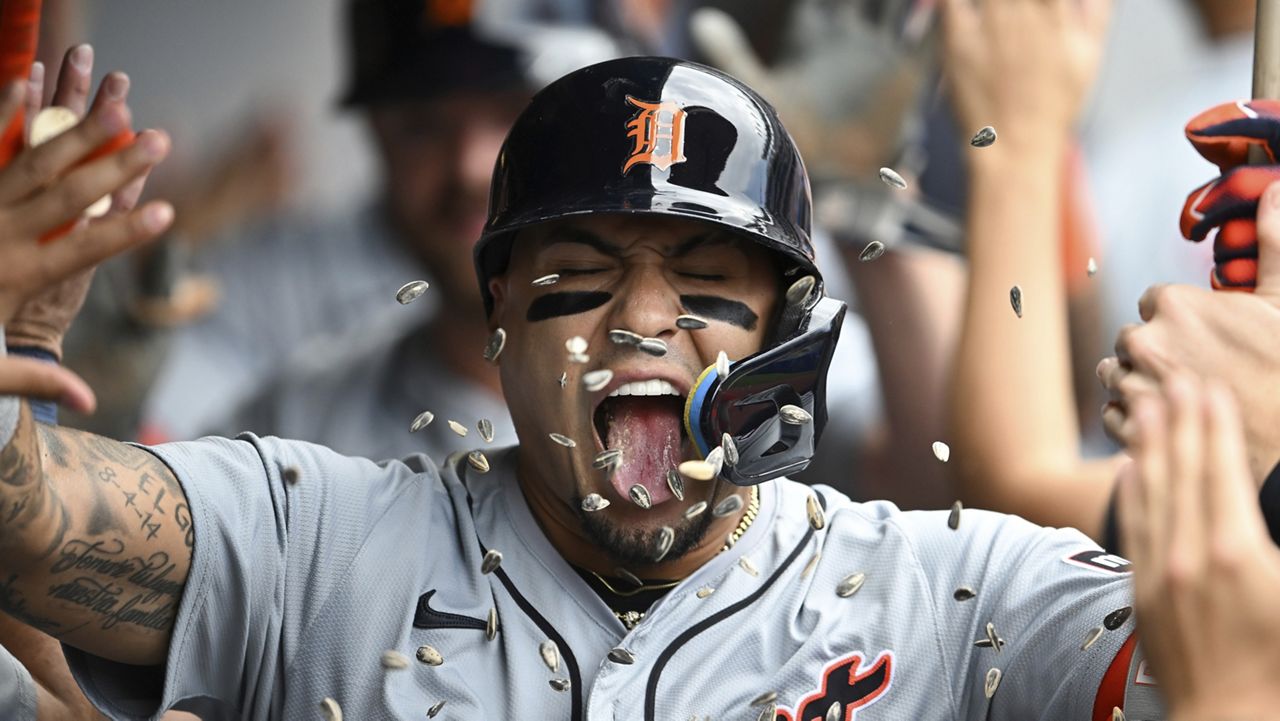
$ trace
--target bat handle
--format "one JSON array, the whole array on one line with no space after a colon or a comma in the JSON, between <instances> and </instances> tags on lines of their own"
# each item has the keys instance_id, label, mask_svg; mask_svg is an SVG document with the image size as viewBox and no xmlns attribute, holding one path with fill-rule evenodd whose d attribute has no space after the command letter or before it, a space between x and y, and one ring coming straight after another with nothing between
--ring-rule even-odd
<instances>
[{"instance_id":1,"label":"bat handle","mask_svg":"<svg viewBox=\"0 0 1280 721\"><path fill-rule=\"evenodd\" d=\"M1255 20L1255 37L1252 96L1256 99L1280 99L1280 0L1257 0ZM1262 164L1267 162L1266 153L1259 148L1255 147L1250 149L1249 159L1251 164Z\"/></svg>"}]
</instances>

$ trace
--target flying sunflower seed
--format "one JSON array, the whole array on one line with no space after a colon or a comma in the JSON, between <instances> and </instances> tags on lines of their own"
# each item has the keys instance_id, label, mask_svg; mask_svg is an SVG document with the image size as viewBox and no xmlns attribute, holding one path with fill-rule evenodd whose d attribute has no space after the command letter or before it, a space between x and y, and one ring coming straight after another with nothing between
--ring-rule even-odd
<instances>
[{"instance_id":1,"label":"flying sunflower seed","mask_svg":"<svg viewBox=\"0 0 1280 721\"><path fill-rule=\"evenodd\" d=\"M948 445L941 441L936 441L932 443L932 449L933 453L938 460L945 463L949 461L950 453L950 449Z\"/></svg>"},{"instance_id":2,"label":"flying sunflower seed","mask_svg":"<svg viewBox=\"0 0 1280 721\"><path fill-rule=\"evenodd\" d=\"M956 500L951 507L948 517L947 523L949 528L952 530L957 530L960 524L963 505L960 500Z\"/></svg>"},{"instance_id":3,"label":"flying sunflower seed","mask_svg":"<svg viewBox=\"0 0 1280 721\"><path fill-rule=\"evenodd\" d=\"M482 560L480 568L481 573L485 575L490 574L500 566L503 560L503 554L495 549L489 549L485 554Z\"/></svg>"},{"instance_id":4,"label":"flying sunflower seed","mask_svg":"<svg viewBox=\"0 0 1280 721\"><path fill-rule=\"evenodd\" d=\"M539 645L539 652L543 662L550 669L552 673L558 673L560 662L560 656L557 644L548 638Z\"/></svg>"},{"instance_id":5,"label":"flying sunflower seed","mask_svg":"<svg viewBox=\"0 0 1280 721\"><path fill-rule=\"evenodd\" d=\"M724 459L724 465L731 467L736 465L739 459L739 453L735 442L732 436L725 432L722 436L722 442L720 447L723 449Z\"/></svg>"},{"instance_id":6,"label":"flying sunflower seed","mask_svg":"<svg viewBox=\"0 0 1280 721\"><path fill-rule=\"evenodd\" d=\"M1089 630L1081 646L1082 651L1088 650L1104 633L1104 628L1100 625Z\"/></svg>"},{"instance_id":7,"label":"flying sunflower seed","mask_svg":"<svg viewBox=\"0 0 1280 721\"><path fill-rule=\"evenodd\" d=\"M705 586L698 589L695 594L698 599L704 599L710 596L715 590L714 588Z\"/></svg>"},{"instance_id":8,"label":"flying sunflower seed","mask_svg":"<svg viewBox=\"0 0 1280 721\"><path fill-rule=\"evenodd\" d=\"M847 576L840 581L836 588L836 593L839 597L844 598L850 597L860 589L865 581L865 573L861 572L855 572Z\"/></svg>"},{"instance_id":9,"label":"flying sunflower seed","mask_svg":"<svg viewBox=\"0 0 1280 721\"><path fill-rule=\"evenodd\" d=\"M741 496L734 494L726 497L716 504L712 511L712 515L718 517L724 517L732 514L742 509L743 503Z\"/></svg>"},{"instance_id":10,"label":"flying sunflower seed","mask_svg":"<svg viewBox=\"0 0 1280 721\"><path fill-rule=\"evenodd\" d=\"M416 656L417 660L429 666L439 666L443 664L443 657L435 648L429 645L422 645L416 651Z\"/></svg>"},{"instance_id":11,"label":"flying sunflower seed","mask_svg":"<svg viewBox=\"0 0 1280 721\"><path fill-rule=\"evenodd\" d=\"M495 433L493 423L488 419L480 419L477 424L477 429L483 440L487 443L492 443L495 437Z\"/></svg>"},{"instance_id":12,"label":"flying sunflower seed","mask_svg":"<svg viewBox=\"0 0 1280 721\"><path fill-rule=\"evenodd\" d=\"M618 329L608 330L608 336L611 342L622 345L637 345L643 340L643 336L627 330Z\"/></svg>"},{"instance_id":13,"label":"flying sunflower seed","mask_svg":"<svg viewBox=\"0 0 1280 721\"><path fill-rule=\"evenodd\" d=\"M583 353L569 353L568 358L569 362L586 365L590 360L590 355Z\"/></svg>"},{"instance_id":14,"label":"flying sunflower seed","mask_svg":"<svg viewBox=\"0 0 1280 721\"><path fill-rule=\"evenodd\" d=\"M1002 675L1000 669L993 667L987 672L984 685L984 693L987 699L993 698L999 686Z\"/></svg>"},{"instance_id":15,"label":"flying sunflower seed","mask_svg":"<svg viewBox=\"0 0 1280 721\"><path fill-rule=\"evenodd\" d=\"M438 715L441 710L445 706L446 702L442 700L433 705L428 709L427 714L428 718L433 718Z\"/></svg>"},{"instance_id":16,"label":"flying sunflower seed","mask_svg":"<svg viewBox=\"0 0 1280 721\"><path fill-rule=\"evenodd\" d=\"M586 352L588 348L588 341L584 338L580 336L574 336L565 341L565 349L571 354L581 354Z\"/></svg>"},{"instance_id":17,"label":"flying sunflower seed","mask_svg":"<svg viewBox=\"0 0 1280 721\"><path fill-rule=\"evenodd\" d=\"M803 307L807 306L816 288L817 282L816 278L811 275L807 275L798 279L791 284L785 293L784 297L786 306L798 306Z\"/></svg>"},{"instance_id":18,"label":"flying sunflower seed","mask_svg":"<svg viewBox=\"0 0 1280 721\"><path fill-rule=\"evenodd\" d=\"M824 718L824 721L840 721L842 714L842 705L839 701L835 701L829 706Z\"/></svg>"},{"instance_id":19,"label":"flying sunflower seed","mask_svg":"<svg viewBox=\"0 0 1280 721\"><path fill-rule=\"evenodd\" d=\"M407 283L401 286L397 291L395 296L398 303L402 305L406 305L414 301L423 295L429 287L428 282L421 280L415 280Z\"/></svg>"},{"instance_id":20,"label":"flying sunflower seed","mask_svg":"<svg viewBox=\"0 0 1280 721\"><path fill-rule=\"evenodd\" d=\"M684 501L684 494L685 490L683 477L680 472L673 468L668 468L666 475L666 481L669 489L678 501Z\"/></svg>"},{"instance_id":21,"label":"flying sunflower seed","mask_svg":"<svg viewBox=\"0 0 1280 721\"><path fill-rule=\"evenodd\" d=\"M655 553L654 562L660 562L667 554L672 546L674 540L675 534L674 530L668 526L663 526L659 532Z\"/></svg>"},{"instance_id":22,"label":"flying sunflower seed","mask_svg":"<svg viewBox=\"0 0 1280 721\"><path fill-rule=\"evenodd\" d=\"M708 504L704 501L699 501L684 511L682 515L685 520L691 519L699 515L705 511Z\"/></svg>"},{"instance_id":23,"label":"flying sunflower seed","mask_svg":"<svg viewBox=\"0 0 1280 721\"><path fill-rule=\"evenodd\" d=\"M820 551L815 553L807 563L800 575L800 579L805 579L811 574L816 567L822 555Z\"/></svg>"},{"instance_id":24,"label":"flying sunflower seed","mask_svg":"<svg viewBox=\"0 0 1280 721\"><path fill-rule=\"evenodd\" d=\"M424 411L417 415L411 424L410 431L412 432L416 432L429 425L434 419L434 414L429 411Z\"/></svg>"},{"instance_id":25,"label":"flying sunflower seed","mask_svg":"<svg viewBox=\"0 0 1280 721\"><path fill-rule=\"evenodd\" d=\"M715 447L706 456L705 461L711 465L713 469L713 477L719 475L724 465L724 450L720 447Z\"/></svg>"},{"instance_id":26,"label":"flying sunflower seed","mask_svg":"<svg viewBox=\"0 0 1280 721\"><path fill-rule=\"evenodd\" d=\"M977 648L993 648L1002 649L1005 644L1004 638L996 637L994 644L989 638L982 638L975 641L973 645Z\"/></svg>"},{"instance_id":27,"label":"flying sunflower seed","mask_svg":"<svg viewBox=\"0 0 1280 721\"><path fill-rule=\"evenodd\" d=\"M719 378L725 378L729 373L730 364L726 353L719 350L715 364L716 373Z\"/></svg>"},{"instance_id":28,"label":"flying sunflower seed","mask_svg":"<svg viewBox=\"0 0 1280 721\"><path fill-rule=\"evenodd\" d=\"M480 473L487 473L490 469L489 463L485 455L480 450L473 450L467 454L467 461L470 466Z\"/></svg>"},{"instance_id":29,"label":"flying sunflower seed","mask_svg":"<svg viewBox=\"0 0 1280 721\"><path fill-rule=\"evenodd\" d=\"M554 678L549 681L549 685L556 691L560 692L564 692L569 690L571 686L570 680L565 678Z\"/></svg>"},{"instance_id":30,"label":"flying sunflower seed","mask_svg":"<svg viewBox=\"0 0 1280 721\"><path fill-rule=\"evenodd\" d=\"M992 648L999 652L1001 651L1004 642L999 637L992 622L987 622L985 626L985 632L987 640L990 642Z\"/></svg>"},{"instance_id":31,"label":"flying sunflower seed","mask_svg":"<svg viewBox=\"0 0 1280 721\"><path fill-rule=\"evenodd\" d=\"M708 325L707 321L697 316L685 314L677 316L675 323L678 328L688 330L705 329Z\"/></svg>"},{"instance_id":32,"label":"flying sunflower seed","mask_svg":"<svg viewBox=\"0 0 1280 721\"><path fill-rule=\"evenodd\" d=\"M875 260L882 256L885 251L885 247L883 243L877 240L872 240L864 247L859 256L860 262L870 262Z\"/></svg>"},{"instance_id":33,"label":"flying sunflower seed","mask_svg":"<svg viewBox=\"0 0 1280 721\"><path fill-rule=\"evenodd\" d=\"M780 407L778 415L782 422L793 425L804 425L812 422L812 416L801 407L789 404Z\"/></svg>"},{"instance_id":34,"label":"flying sunflower seed","mask_svg":"<svg viewBox=\"0 0 1280 721\"><path fill-rule=\"evenodd\" d=\"M630 665L635 663L635 657L631 652L621 647L616 647L611 649L607 656L609 660L615 663L623 665Z\"/></svg>"},{"instance_id":35,"label":"flying sunflower seed","mask_svg":"<svg viewBox=\"0 0 1280 721\"><path fill-rule=\"evenodd\" d=\"M738 565L747 573L754 577L759 577L759 571L747 556L741 556L738 561Z\"/></svg>"},{"instance_id":36,"label":"flying sunflower seed","mask_svg":"<svg viewBox=\"0 0 1280 721\"><path fill-rule=\"evenodd\" d=\"M961 601L961 602L969 600L976 596L976 591L970 587L966 586L960 586L954 591L953 596L956 601Z\"/></svg>"},{"instance_id":37,"label":"flying sunflower seed","mask_svg":"<svg viewBox=\"0 0 1280 721\"><path fill-rule=\"evenodd\" d=\"M616 567L613 572L616 576L625 580L630 584L638 588L644 585L643 581L627 569L623 567Z\"/></svg>"},{"instance_id":38,"label":"flying sunflower seed","mask_svg":"<svg viewBox=\"0 0 1280 721\"><path fill-rule=\"evenodd\" d=\"M613 371L608 369L602 369L584 373L582 377L582 382L585 388L590 392L594 392L603 389L613 378Z\"/></svg>"},{"instance_id":39,"label":"flying sunflower seed","mask_svg":"<svg viewBox=\"0 0 1280 721\"><path fill-rule=\"evenodd\" d=\"M1113 707L1111 717L1112 721L1126 721L1125 715L1123 711L1120 707Z\"/></svg>"},{"instance_id":40,"label":"flying sunflower seed","mask_svg":"<svg viewBox=\"0 0 1280 721\"><path fill-rule=\"evenodd\" d=\"M339 705L334 699L326 697L322 701L320 705L326 721L343 721L343 714Z\"/></svg>"},{"instance_id":41,"label":"flying sunflower seed","mask_svg":"<svg viewBox=\"0 0 1280 721\"><path fill-rule=\"evenodd\" d=\"M592 463L593 467L599 470L611 466L616 466L620 464L622 453L620 449L606 449L596 455Z\"/></svg>"},{"instance_id":42,"label":"flying sunflower seed","mask_svg":"<svg viewBox=\"0 0 1280 721\"><path fill-rule=\"evenodd\" d=\"M1023 314L1023 304L1022 291L1020 287L1016 285L1011 287L1009 293L1010 303L1017 317L1021 318Z\"/></svg>"},{"instance_id":43,"label":"flying sunflower seed","mask_svg":"<svg viewBox=\"0 0 1280 721\"><path fill-rule=\"evenodd\" d=\"M75 111L63 106L49 106L39 111L30 119L29 128L29 146L35 147L43 144L64 133L79 123L79 118Z\"/></svg>"},{"instance_id":44,"label":"flying sunflower seed","mask_svg":"<svg viewBox=\"0 0 1280 721\"><path fill-rule=\"evenodd\" d=\"M397 650L386 650L381 657L381 664L385 670L402 670L409 667L409 659Z\"/></svg>"},{"instance_id":45,"label":"flying sunflower seed","mask_svg":"<svg viewBox=\"0 0 1280 721\"><path fill-rule=\"evenodd\" d=\"M559 274L552 273L535 279L531 283L532 286L538 287L554 285L560 278Z\"/></svg>"},{"instance_id":46,"label":"flying sunflower seed","mask_svg":"<svg viewBox=\"0 0 1280 721\"><path fill-rule=\"evenodd\" d=\"M778 694L776 691L769 691L761 694L750 701L748 705L752 707L770 704L777 700Z\"/></svg>"},{"instance_id":47,"label":"flying sunflower seed","mask_svg":"<svg viewBox=\"0 0 1280 721\"><path fill-rule=\"evenodd\" d=\"M1104 619L1103 625L1107 630L1112 631L1117 630L1127 622L1132 613L1132 607L1126 606L1115 610L1108 614Z\"/></svg>"},{"instance_id":48,"label":"flying sunflower seed","mask_svg":"<svg viewBox=\"0 0 1280 721\"><path fill-rule=\"evenodd\" d=\"M300 479L300 473L297 467L293 466L286 466L281 472L283 480L290 486L297 484Z\"/></svg>"},{"instance_id":49,"label":"flying sunflower seed","mask_svg":"<svg viewBox=\"0 0 1280 721\"><path fill-rule=\"evenodd\" d=\"M879 171L879 177L885 184L898 190L902 190L908 187L905 179L898 173L892 169L887 167L882 167Z\"/></svg>"},{"instance_id":50,"label":"flying sunflower seed","mask_svg":"<svg viewBox=\"0 0 1280 721\"><path fill-rule=\"evenodd\" d=\"M562 372L562 374L557 381L561 388L567 387L568 376L567 378L567 372Z\"/></svg>"},{"instance_id":51,"label":"flying sunflower seed","mask_svg":"<svg viewBox=\"0 0 1280 721\"><path fill-rule=\"evenodd\" d=\"M485 360L491 363L496 363L505 346L506 336L506 331L501 328L496 328L491 335L489 340L483 352L483 356Z\"/></svg>"},{"instance_id":52,"label":"flying sunflower seed","mask_svg":"<svg viewBox=\"0 0 1280 721\"><path fill-rule=\"evenodd\" d=\"M585 512L597 512L611 505L611 502L597 493L591 493L582 499L581 507Z\"/></svg>"},{"instance_id":53,"label":"flying sunflower seed","mask_svg":"<svg viewBox=\"0 0 1280 721\"><path fill-rule=\"evenodd\" d=\"M825 515L821 506L815 494L810 493L806 500L806 509L809 523L814 530L822 530L825 526Z\"/></svg>"},{"instance_id":54,"label":"flying sunflower seed","mask_svg":"<svg viewBox=\"0 0 1280 721\"><path fill-rule=\"evenodd\" d=\"M649 492L642 484L635 484L630 487L628 492L630 500L636 505L643 509L649 509L652 505L652 500Z\"/></svg>"},{"instance_id":55,"label":"flying sunflower seed","mask_svg":"<svg viewBox=\"0 0 1280 721\"><path fill-rule=\"evenodd\" d=\"M1098 269L1098 265L1096 261L1092 256L1088 260L1087 266L1086 268L1088 277L1093 277L1096 273Z\"/></svg>"},{"instance_id":56,"label":"flying sunflower seed","mask_svg":"<svg viewBox=\"0 0 1280 721\"><path fill-rule=\"evenodd\" d=\"M491 607L488 613L486 621L486 636L487 640L492 641L495 639L499 629L499 622L496 607Z\"/></svg>"},{"instance_id":57,"label":"flying sunflower seed","mask_svg":"<svg viewBox=\"0 0 1280 721\"><path fill-rule=\"evenodd\" d=\"M714 467L705 461L693 460L680 463L678 469L680 475L695 480L704 481L708 481L714 478Z\"/></svg>"},{"instance_id":58,"label":"flying sunflower seed","mask_svg":"<svg viewBox=\"0 0 1280 721\"><path fill-rule=\"evenodd\" d=\"M777 716L777 711L778 707L776 702L769 702L762 708L760 713L757 717L757 721L775 721Z\"/></svg>"},{"instance_id":59,"label":"flying sunflower seed","mask_svg":"<svg viewBox=\"0 0 1280 721\"><path fill-rule=\"evenodd\" d=\"M576 442L572 439L564 435L557 433L550 433L549 436L552 440L558 444L567 448L572 448L576 447Z\"/></svg>"},{"instance_id":60,"label":"flying sunflower seed","mask_svg":"<svg viewBox=\"0 0 1280 721\"><path fill-rule=\"evenodd\" d=\"M997 134L995 130L992 126L986 126L982 128L970 139L970 145L976 148L984 148L989 147L995 143L997 139Z\"/></svg>"},{"instance_id":61,"label":"flying sunflower seed","mask_svg":"<svg viewBox=\"0 0 1280 721\"><path fill-rule=\"evenodd\" d=\"M657 338L646 337L641 340L637 347L641 351L653 356L658 357L664 356L668 350L666 342Z\"/></svg>"},{"instance_id":62,"label":"flying sunflower seed","mask_svg":"<svg viewBox=\"0 0 1280 721\"><path fill-rule=\"evenodd\" d=\"M736 543L738 539L735 537L735 533L731 531L726 535L726 539L722 549L720 550L727 550L733 547Z\"/></svg>"},{"instance_id":63,"label":"flying sunflower seed","mask_svg":"<svg viewBox=\"0 0 1280 721\"><path fill-rule=\"evenodd\" d=\"M452 420L448 420L448 425L451 430L458 435L464 437L467 435L468 431L467 427L456 421Z\"/></svg>"}]
</instances>

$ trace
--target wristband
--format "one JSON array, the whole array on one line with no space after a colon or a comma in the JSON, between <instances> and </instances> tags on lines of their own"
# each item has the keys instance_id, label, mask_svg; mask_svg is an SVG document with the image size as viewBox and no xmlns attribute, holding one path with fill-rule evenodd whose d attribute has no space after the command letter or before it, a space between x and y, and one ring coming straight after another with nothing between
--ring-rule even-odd
<instances>
[{"instance_id":1,"label":"wristband","mask_svg":"<svg viewBox=\"0 0 1280 721\"><path fill-rule=\"evenodd\" d=\"M1267 476L1260 490L1259 497L1264 519L1273 541L1280 545L1280 463L1278 463Z\"/></svg>"},{"instance_id":2,"label":"wristband","mask_svg":"<svg viewBox=\"0 0 1280 721\"><path fill-rule=\"evenodd\" d=\"M40 399L28 399L28 405L32 413L32 417L36 422L48 425L57 425L58 419L58 405L55 401ZM58 358L46 349L26 346L7 347L8 354L12 356L20 356L34 359L58 365Z\"/></svg>"},{"instance_id":3,"label":"wristband","mask_svg":"<svg viewBox=\"0 0 1280 721\"><path fill-rule=\"evenodd\" d=\"M19 421L20 413L20 401L16 396L0 395L0 448L7 447L14 435ZM8 355L5 348L3 327L0 326L0 360Z\"/></svg>"}]
</instances>

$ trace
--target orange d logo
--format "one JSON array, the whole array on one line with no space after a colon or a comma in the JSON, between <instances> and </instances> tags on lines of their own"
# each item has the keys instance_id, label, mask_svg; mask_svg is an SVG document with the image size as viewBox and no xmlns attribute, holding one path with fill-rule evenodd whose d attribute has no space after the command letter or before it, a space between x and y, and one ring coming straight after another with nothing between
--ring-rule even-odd
<instances>
[{"instance_id":1,"label":"orange d logo","mask_svg":"<svg viewBox=\"0 0 1280 721\"><path fill-rule=\"evenodd\" d=\"M683 153L684 127L686 112L673 102L647 102L627 95L626 100L640 110L627 124L627 136L634 139L634 147L622 169L624 176L634 164L647 163L665 171L673 165L688 160Z\"/></svg>"}]
</instances>

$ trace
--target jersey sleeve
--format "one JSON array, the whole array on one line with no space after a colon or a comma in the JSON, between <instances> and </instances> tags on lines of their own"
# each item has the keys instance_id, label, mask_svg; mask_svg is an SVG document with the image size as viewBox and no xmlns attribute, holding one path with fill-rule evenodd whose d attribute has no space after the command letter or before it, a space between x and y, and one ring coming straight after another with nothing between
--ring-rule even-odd
<instances>
[{"instance_id":1,"label":"jersey sleeve","mask_svg":"<svg viewBox=\"0 0 1280 721\"><path fill-rule=\"evenodd\" d=\"M210 701L227 710L227 718L262 717L282 703L282 689L276 688L306 629L354 559L376 522L410 486L439 478L426 460L377 464L367 460L345 457L317 445L246 435L237 440L211 438L148 448L172 469L184 489L188 504L173 509L175 523L187 523L193 550L190 571L177 614L165 667L141 668L111 661L63 646L70 666L88 699L114 719L154 719L171 706Z\"/></svg>"},{"instance_id":2,"label":"jersey sleeve","mask_svg":"<svg viewBox=\"0 0 1280 721\"><path fill-rule=\"evenodd\" d=\"M1128 561L1105 551L1075 529L1044 529L1016 517L965 509L955 530L934 514L920 514L909 522L917 553L931 583L938 637L959 717L1007 721L1110 721L1115 707L1146 721L1163 718L1154 686L1137 647L1131 601L1131 575Z\"/></svg>"},{"instance_id":3,"label":"jersey sleeve","mask_svg":"<svg viewBox=\"0 0 1280 721\"><path fill-rule=\"evenodd\" d=\"M5 709L5 718L14 721L37 721L37 693L35 684L30 674L25 667L2 646L0 646L0 708Z\"/></svg>"}]
</instances>

